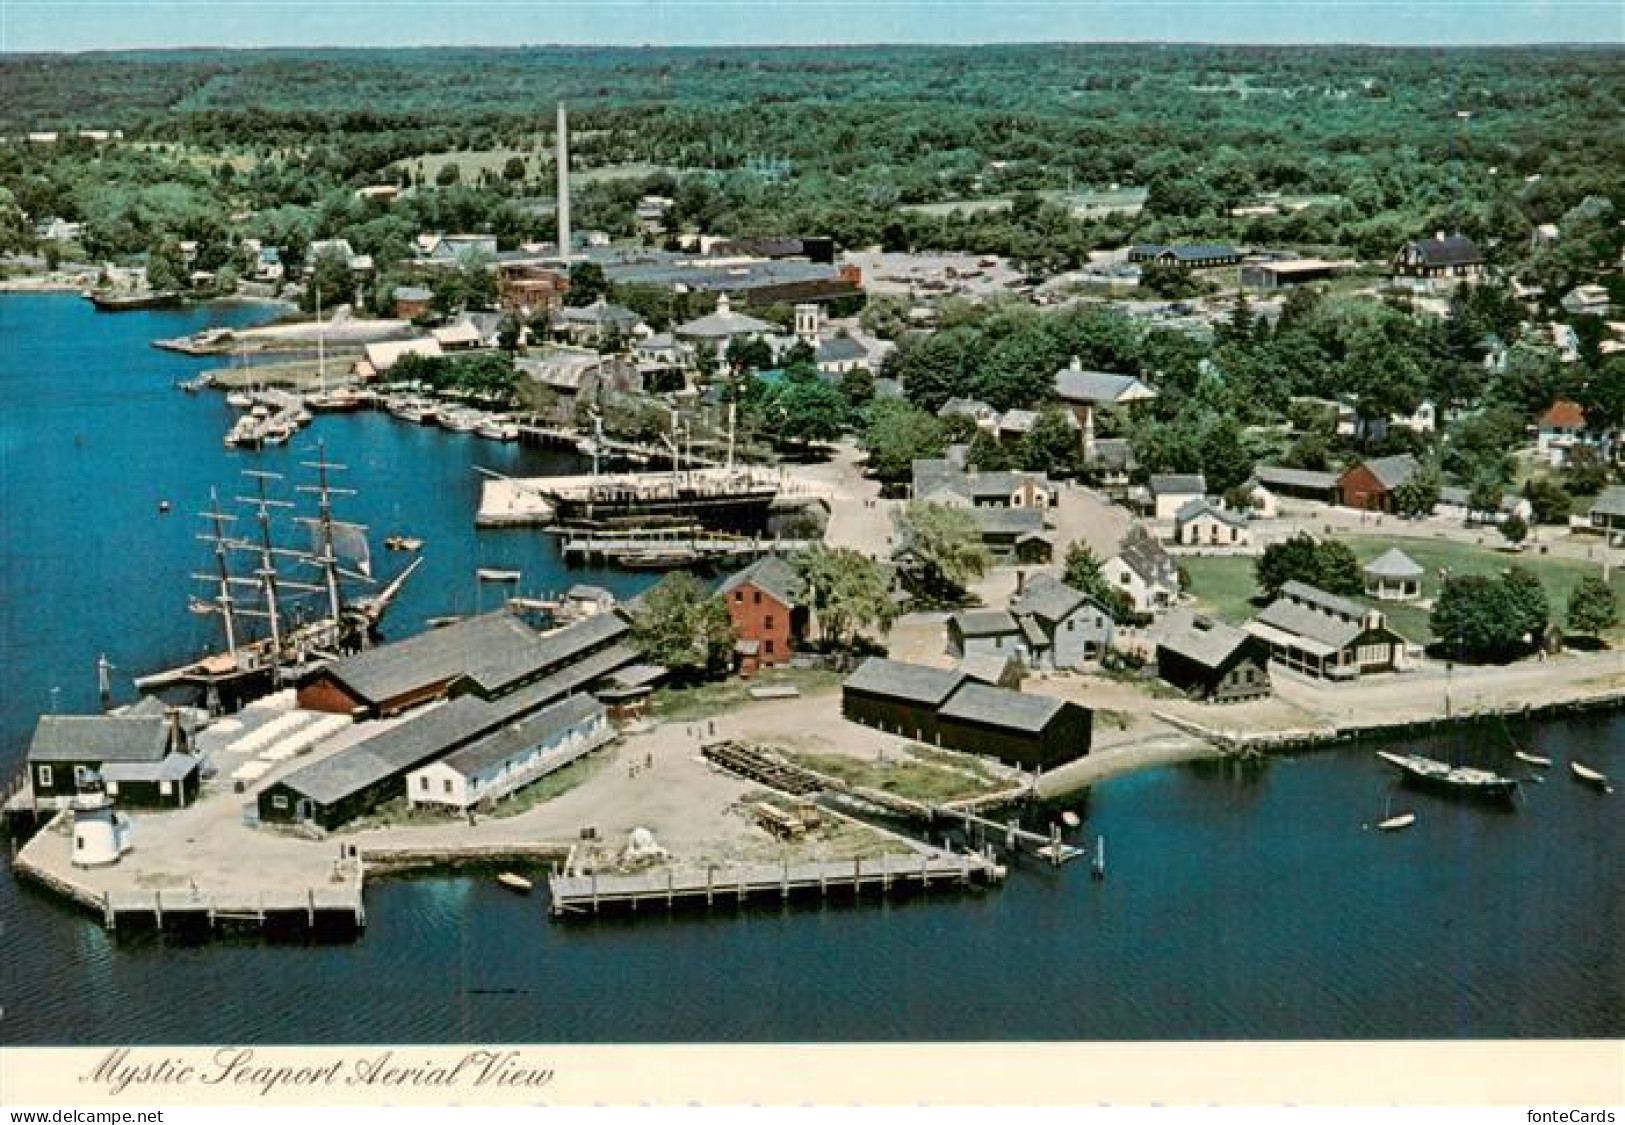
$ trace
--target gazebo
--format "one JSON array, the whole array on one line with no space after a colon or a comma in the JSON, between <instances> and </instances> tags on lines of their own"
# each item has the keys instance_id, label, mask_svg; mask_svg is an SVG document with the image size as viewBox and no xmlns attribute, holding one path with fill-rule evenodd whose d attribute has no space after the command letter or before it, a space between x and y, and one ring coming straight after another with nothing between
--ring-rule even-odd
<instances>
[{"instance_id":1,"label":"gazebo","mask_svg":"<svg viewBox=\"0 0 1625 1125\"><path fill-rule=\"evenodd\" d=\"M1366 565L1363 569L1366 596L1380 600L1409 601L1420 598L1423 567L1394 547Z\"/></svg>"}]
</instances>

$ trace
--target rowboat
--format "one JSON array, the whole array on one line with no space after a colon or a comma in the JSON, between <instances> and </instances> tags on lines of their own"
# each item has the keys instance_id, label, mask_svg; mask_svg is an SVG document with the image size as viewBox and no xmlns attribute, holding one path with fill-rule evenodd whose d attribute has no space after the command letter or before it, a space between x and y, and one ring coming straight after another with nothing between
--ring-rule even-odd
<instances>
[{"instance_id":1,"label":"rowboat","mask_svg":"<svg viewBox=\"0 0 1625 1125\"><path fill-rule=\"evenodd\" d=\"M1553 763L1550 758L1537 755L1518 750L1514 752L1514 757L1523 762L1541 768L1548 768Z\"/></svg>"},{"instance_id":2,"label":"rowboat","mask_svg":"<svg viewBox=\"0 0 1625 1125\"><path fill-rule=\"evenodd\" d=\"M399 551L414 552L420 549L423 545L423 540L419 538L401 535L394 535L386 538L384 542L386 549Z\"/></svg>"},{"instance_id":3,"label":"rowboat","mask_svg":"<svg viewBox=\"0 0 1625 1125\"><path fill-rule=\"evenodd\" d=\"M1395 831L1407 828L1414 824L1417 818L1415 814L1407 812L1390 817L1379 822L1377 826L1380 831Z\"/></svg>"},{"instance_id":4,"label":"rowboat","mask_svg":"<svg viewBox=\"0 0 1625 1125\"><path fill-rule=\"evenodd\" d=\"M1061 820L1064 825L1069 828L1076 828L1081 824L1081 820L1076 812L1070 810L1066 810L1061 813Z\"/></svg>"},{"instance_id":5,"label":"rowboat","mask_svg":"<svg viewBox=\"0 0 1625 1125\"><path fill-rule=\"evenodd\" d=\"M500 884L509 889L521 894L529 893L532 889L533 885L531 881L513 872L502 872L497 876L497 880Z\"/></svg>"},{"instance_id":6,"label":"rowboat","mask_svg":"<svg viewBox=\"0 0 1625 1125\"><path fill-rule=\"evenodd\" d=\"M1599 771L1586 766L1577 761L1571 761L1571 770L1574 777L1583 782L1600 788L1605 792L1612 792L1607 776Z\"/></svg>"}]
</instances>

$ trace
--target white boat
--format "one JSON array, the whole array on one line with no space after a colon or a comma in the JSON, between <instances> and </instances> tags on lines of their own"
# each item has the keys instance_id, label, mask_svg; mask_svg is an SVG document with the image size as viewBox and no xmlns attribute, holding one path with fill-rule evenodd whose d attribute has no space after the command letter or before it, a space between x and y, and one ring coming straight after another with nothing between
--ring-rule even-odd
<instances>
[{"instance_id":1,"label":"white boat","mask_svg":"<svg viewBox=\"0 0 1625 1125\"><path fill-rule=\"evenodd\" d=\"M1081 820L1076 812L1070 810L1066 810L1061 813L1061 820L1064 825L1069 828L1076 828L1081 824Z\"/></svg>"},{"instance_id":2,"label":"white boat","mask_svg":"<svg viewBox=\"0 0 1625 1125\"><path fill-rule=\"evenodd\" d=\"M1415 814L1407 812L1386 818L1378 823L1377 828L1382 831L1393 831L1405 829L1413 825L1417 819Z\"/></svg>"},{"instance_id":3,"label":"white boat","mask_svg":"<svg viewBox=\"0 0 1625 1125\"><path fill-rule=\"evenodd\" d=\"M435 403L418 396L402 396L388 401L387 408L390 414L404 421L419 423L433 423L436 410Z\"/></svg>"},{"instance_id":4,"label":"white boat","mask_svg":"<svg viewBox=\"0 0 1625 1125\"><path fill-rule=\"evenodd\" d=\"M487 417L481 412L464 408L455 408L441 412L440 424L449 431L460 433L472 433Z\"/></svg>"},{"instance_id":5,"label":"white boat","mask_svg":"<svg viewBox=\"0 0 1625 1125\"><path fill-rule=\"evenodd\" d=\"M491 415L477 426L475 431L478 436L491 440L502 441L513 441L518 439L519 433L519 428L517 424Z\"/></svg>"},{"instance_id":6,"label":"white boat","mask_svg":"<svg viewBox=\"0 0 1625 1125\"><path fill-rule=\"evenodd\" d=\"M530 892L533 886L531 881L513 872L501 872L497 878L498 882L509 889L522 894Z\"/></svg>"},{"instance_id":7,"label":"white boat","mask_svg":"<svg viewBox=\"0 0 1625 1125\"><path fill-rule=\"evenodd\" d=\"M1551 767L1552 762L1551 758L1537 755L1518 750L1514 752L1514 757L1520 761L1541 768Z\"/></svg>"},{"instance_id":8,"label":"white boat","mask_svg":"<svg viewBox=\"0 0 1625 1125\"><path fill-rule=\"evenodd\" d=\"M225 400L228 405L238 409L250 409L253 404L253 397L246 391L238 390L227 394Z\"/></svg>"},{"instance_id":9,"label":"white boat","mask_svg":"<svg viewBox=\"0 0 1625 1125\"><path fill-rule=\"evenodd\" d=\"M1612 792L1608 779L1606 775L1577 761L1570 761L1572 775L1578 780L1600 788L1605 792Z\"/></svg>"}]
</instances>

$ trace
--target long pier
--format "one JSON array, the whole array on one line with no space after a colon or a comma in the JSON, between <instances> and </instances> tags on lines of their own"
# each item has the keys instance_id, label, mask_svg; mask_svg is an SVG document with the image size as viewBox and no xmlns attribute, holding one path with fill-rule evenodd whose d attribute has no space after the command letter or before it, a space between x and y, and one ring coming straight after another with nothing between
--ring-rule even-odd
<instances>
[{"instance_id":1,"label":"long pier","mask_svg":"<svg viewBox=\"0 0 1625 1125\"><path fill-rule=\"evenodd\" d=\"M786 902L794 898L862 897L866 892L884 894L956 889L995 883L1003 877L1003 869L982 855L933 853L887 855L872 859L734 866L679 873L671 869L641 874L550 875L551 914L555 917L593 915L610 910L667 909L743 905L764 900Z\"/></svg>"},{"instance_id":2,"label":"long pier","mask_svg":"<svg viewBox=\"0 0 1625 1125\"><path fill-rule=\"evenodd\" d=\"M664 534L645 530L628 533L598 531L573 533L564 538L560 549L567 562L583 562L598 559L611 563L633 563L650 558L684 556L688 561L701 562L725 559L748 559L770 554L788 554L813 548L819 540L743 537L711 532L686 530Z\"/></svg>"}]
</instances>

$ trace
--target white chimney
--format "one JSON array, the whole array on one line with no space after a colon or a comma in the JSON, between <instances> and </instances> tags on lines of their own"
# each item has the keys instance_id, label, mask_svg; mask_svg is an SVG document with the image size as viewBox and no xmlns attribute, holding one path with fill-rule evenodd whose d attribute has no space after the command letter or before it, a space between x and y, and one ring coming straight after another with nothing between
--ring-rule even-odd
<instances>
[{"instance_id":1,"label":"white chimney","mask_svg":"<svg viewBox=\"0 0 1625 1125\"><path fill-rule=\"evenodd\" d=\"M557 178L557 233L560 257L567 263L571 258L571 246L569 180L569 156L566 109L561 101L557 109L556 148Z\"/></svg>"}]
</instances>

